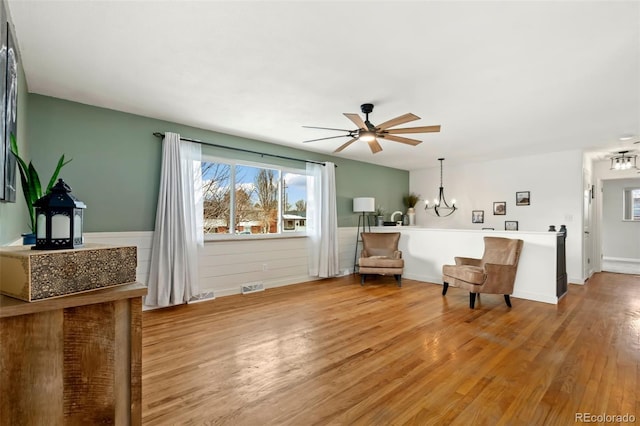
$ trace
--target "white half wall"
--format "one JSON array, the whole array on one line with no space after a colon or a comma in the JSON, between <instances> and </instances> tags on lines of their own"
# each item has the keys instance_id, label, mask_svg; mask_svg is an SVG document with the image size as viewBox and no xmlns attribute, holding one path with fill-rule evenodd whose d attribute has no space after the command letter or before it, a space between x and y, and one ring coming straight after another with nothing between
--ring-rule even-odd
<instances>
[{"instance_id":1,"label":"white half wall","mask_svg":"<svg viewBox=\"0 0 640 426\"><path fill-rule=\"evenodd\" d=\"M440 181L440 166L435 160L432 168L410 171L410 190L422 196L417 209L416 222L418 226L440 229L480 229L484 227L493 228L497 231L504 230L505 221L518 221L519 230L534 232L547 231L550 225L566 225L568 230L567 244L567 271L569 282L583 284L588 277L583 276L582 260L583 196L582 180L583 155L580 150L567 151L450 166L444 161L443 183L447 200L455 199L459 209L449 218L440 218L427 214L424 210L424 198L432 199L436 197ZM530 206L516 206L515 201L516 192L530 191ZM506 201L506 215L493 215L493 202ZM484 210L484 224L471 224L472 210Z\"/></svg>"}]
</instances>

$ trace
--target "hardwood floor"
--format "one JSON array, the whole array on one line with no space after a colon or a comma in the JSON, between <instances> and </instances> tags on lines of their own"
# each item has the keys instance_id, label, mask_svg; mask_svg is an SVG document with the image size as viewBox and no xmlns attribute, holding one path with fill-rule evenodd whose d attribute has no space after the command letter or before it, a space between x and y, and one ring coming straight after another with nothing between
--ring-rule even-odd
<instances>
[{"instance_id":1,"label":"hardwood floor","mask_svg":"<svg viewBox=\"0 0 640 426\"><path fill-rule=\"evenodd\" d=\"M441 297L442 286L407 280L398 288L391 277L372 278L361 288L358 275L273 289L261 293L225 297L208 302L143 312L143 424L148 425L313 425L317 424L408 425L454 424L469 425L572 425L578 413L634 416L640 424L640 276L599 273L584 286L570 285L568 294L557 306L513 298L513 309L508 309L501 295L482 295L474 310L468 309L468 292L451 287L446 297Z\"/></svg>"}]
</instances>

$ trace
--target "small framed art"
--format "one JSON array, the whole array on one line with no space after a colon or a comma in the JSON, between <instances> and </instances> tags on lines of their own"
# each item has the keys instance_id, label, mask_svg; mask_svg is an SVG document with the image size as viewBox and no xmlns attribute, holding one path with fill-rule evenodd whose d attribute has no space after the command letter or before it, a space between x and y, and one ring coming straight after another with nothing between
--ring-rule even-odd
<instances>
[{"instance_id":1,"label":"small framed art","mask_svg":"<svg viewBox=\"0 0 640 426\"><path fill-rule=\"evenodd\" d=\"M502 202L494 202L493 205L493 214L496 215L506 215L506 202L500 201Z\"/></svg>"},{"instance_id":2,"label":"small framed art","mask_svg":"<svg viewBox=\"0 0 640 426\"><path fill-rule=\"evenodd\" d=\"M484 223L484 210L473 210L472 213L472 223Z\"/></svg>"},{"instance_id":3,"label":"small framed art","mask_svg":"<svg viewBox=\"0 0 640 426\"><path fill-rule=\"evenodd\" d=\"M518 221L505 221L505 230L508 231L517 231L518 229Z\"/></svg>"},{"instance_id":4,"label":"small framed art","mask_svg":"<svg viewBox=\"0 0 640 426\"><path fill-rule=\"evenodd\" d=\"M520 192L516 192L516 205L519 206L526 206L530 205L530 191L522 191Z\"/></svg>"}]
</instances>

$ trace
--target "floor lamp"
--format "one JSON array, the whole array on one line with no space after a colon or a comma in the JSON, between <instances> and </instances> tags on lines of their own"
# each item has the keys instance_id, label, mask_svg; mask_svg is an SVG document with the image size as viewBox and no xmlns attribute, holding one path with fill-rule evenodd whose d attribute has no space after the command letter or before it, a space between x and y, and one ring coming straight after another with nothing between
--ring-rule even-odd
<instances>
[{"instance_id":1,"label":"floor lamp","mask_svg":"<svg viewBox=\"0 0 640 426\"><path fill-rule=\"evenodd\" d=\"M367 226L370 233L370 225L369 218L365 213L375 212L375 198L371 197L359 197L353 199L353 211L361 214L358 219L358 228L356 237L356 241L354 259L354 273L356 273L359 266L357 262L358 244L362 241L361 236L361 232L365 232L365 226Z\"/></svg>"}]
</instances>

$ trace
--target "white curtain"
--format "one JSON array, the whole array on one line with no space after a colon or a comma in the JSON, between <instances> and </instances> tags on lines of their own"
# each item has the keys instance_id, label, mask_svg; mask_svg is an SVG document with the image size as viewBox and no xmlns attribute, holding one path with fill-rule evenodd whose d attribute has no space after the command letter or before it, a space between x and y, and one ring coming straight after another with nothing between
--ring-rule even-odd
<instances>
[{"instance_id":1,"label":"white curtain","mask_svg":"<svg viewBox=\"0 0 640 426\"><path fill-rule=\"evenodd\" d=\"M145 306L167 306L186 302L199 293L198 272L198 247L203 245L203 224L200 162L201 158L201 148L200 144L181 141L178 134L166 132L163 142L161 176L154 235L153 238L150 271L148 281L148 293L145 299Z\"/></svg>"},{"instance_id":2,"label":"white curtain","mask_svg":"<svg viewBox=\"0 0 640 426\"><path fill-rule=\"evenodd\" d=\"M309 245L308 249L309 255L309 275L325 278L339 275L336 196L335 175L335 165L328 161L324 166L319 164L307 163L307 230Z\"/></svg>"}]
</instances>

